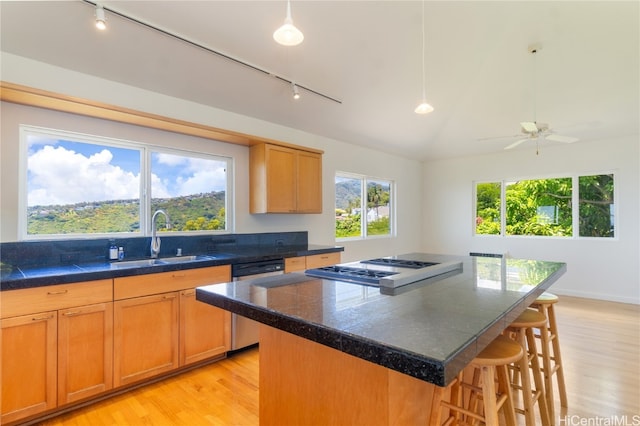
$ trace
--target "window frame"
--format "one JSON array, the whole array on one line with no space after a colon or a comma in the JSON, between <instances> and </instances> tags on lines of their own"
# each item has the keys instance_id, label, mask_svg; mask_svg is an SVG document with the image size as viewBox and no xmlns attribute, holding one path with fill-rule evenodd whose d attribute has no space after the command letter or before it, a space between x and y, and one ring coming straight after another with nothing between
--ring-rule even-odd
<instances>
[{"instance_id":1,"label":"window frame","mask_svg":"<svg viewBox=\"0 0 640 426\"><path fill-rule=\"evenodd\" d=\"M620 231L619 220L619 191L617 181L618 173L614 170L608 170L606 171L584 172L576 173L514 178L515 179L486 179L473 181L472 200L473 205L472 214L472 236L480 238L531 238L535 239L572 240L616 241L619 240ZM559 179L562 178L570 178L572 187L571 200L572 232L571 236L514 235L510 235L506 234L506 226L507 222L506 211L506 186L512 182L532 180ZM580 202L579 185L579 178L589 176L596 176L599 175L611 175L614 183L613 194L614 203L613 203L614 233L613 237L602 237L580 236L580 230L579 225L580 221L579 200ZM499 183L501 187L500 204L500 234L480 234L476 233L477 206L477 185L485 183Z\"/></svg>"},{"instance_id":2,"label":"window frame","mask_svg":"<svg viewBox=\"0 0 640 426\"><path fill-rule=\"evenodd\" d=\"M395 181L391 179L354 173L348 172L336 171L334 177L334 239L339 242L391 238L396 237L396 185ZM361 235L352 237L337 237L335 234L335 210L336 208L335 203L336 199L335 194L335 181L337 177L360 180L361 184L360 195L361 202L360 206L361 210L361 220L360 225ZM380 182L378 181L389 182L389 233L382 235L368 235L367 206L367 186L369 182Z\"/></svg>"},{"instance_id":3,"label":"window frame","mask_svg":"<svg viewBox=\"0 0 640 426\"><path fill-rule=\"evenodd\" d=\"M173 231L171 235L179 236L205 234L228 234L233 232L235 224L234 217L234 158L202 152L155 145L122 139L30 125L21 124L19 128L18 213L18 238L23 241L54 240L77 238L123 238L146 237L151 235L151 160L152 153L164 153L180 156L202 158L226 163L225 214L225 230L215 230ZM28 184L27 180L29 148L27 138L27 134L37 134L58 139L62 139L74 142L136 150L140 152L139 213L140 226L138 232L68 233L64 234L28 234Z\"/></svg>"}]
</instances>

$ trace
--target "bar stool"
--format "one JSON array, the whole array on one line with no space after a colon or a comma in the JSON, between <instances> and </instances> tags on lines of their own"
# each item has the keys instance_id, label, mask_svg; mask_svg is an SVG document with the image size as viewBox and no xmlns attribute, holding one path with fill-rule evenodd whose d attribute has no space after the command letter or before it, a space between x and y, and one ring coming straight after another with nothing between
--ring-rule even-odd
<instances>
[{"instance_id":1,"label":"bar stool","mask_svg":"<svg viewBox=\"0 0 640 426\"><path fill-rule=\"evenodd\" d=\"M522 395L523 409L516 407L515 412L525 415L526 426L535 426L534 404L538 404L542 424L546 426L551 425L540 365L534 332L534 328L540 328L546 326L547 318L539 312L528 308L513 322L508 326L506 332L512 334L517 342L522 346L525 354L518 362L513 364L514 372L512 383L513 387L521 390ZM535 388L531 385L531 375L533 379Z\"/></svg>"},{"instance_id":2,"label":"bar stool","mask_svg":"<svg viewBox=\"0 0 640 426\"><path fill-rule=\"evenodd\" d=\"M561 353L556 320L554 306L559 300L557 296L551 293L545 292L537 298L535 302L531 304L532 308L536 309L547 318L546 325L540 329L540 333L534 337L541 339L541 357L543 365L542 369L544 376L546 398L550 416L552 420L555 419L554 402L553 375L557 376L556 377L561 406L566 408L568 406Z\"/></svg>"},{"instance_id":3,"label":"bar stool","mask_svg":"<svg viewBox=\"0 0 640 426\"><path fill-rule=\"evenodd\" d=\"M483 422L488 426L499 426L499 409L503 412L507 426L515 426L516 422L510 381L507 366L517 361L523 357L524 352L521 346L512 340L500 335L478 354L470 364L474 369L474 376L481 379L471 384L463 382L463 371L446 387L436 387L433 397L431 409L430 426L438 426L454 424L458 424L463 416L469 417ZM463 388L470 388L472 392L478 392L483 403L482 415L470 407L465 407L463 403L464 395ZM441 424L442 410L443 406L449 409L449 417ZM450 390L450 396L448 400L444 400L446 390Z\"/></svg>"}]
</instances>

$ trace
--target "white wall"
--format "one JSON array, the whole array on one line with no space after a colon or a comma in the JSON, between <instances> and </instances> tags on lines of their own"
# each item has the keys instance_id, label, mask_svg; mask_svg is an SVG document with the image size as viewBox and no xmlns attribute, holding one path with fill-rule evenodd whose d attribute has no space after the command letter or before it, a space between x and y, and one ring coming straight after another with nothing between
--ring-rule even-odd
<instances>
[{"instance_id":1,"label":"white wall","mask_svg":"<svg viewBox=\"0 0 640 426\"><path fill-rule=\"evenodd\" d=\"M542 147L538 156L533 149L506 151L497 155L462 158L426 163L424 167L423 217L424 223L423 251L464 254L470 251L489 252L507 252L510 257L549 260L566 262L568 271L553 287L554 293L640 304L640 239L639 148L638 135L621 139L593 142L584 141L556 147ZM616 239L574 239L480 236L474 236L473 191L474 182L524 178L553 177L566 174L594 174L615 172L616 210Z\"/></svg>"},{"instance_id":2,"label":"white wall","mask_svg":"<svg viewBox=\"0 0 640 426\"><path fill-rule=\"evenodd\" d=\"M13 241L17 240L18 124L27 124L143 142L229 156L235 158L235 233L308 230L311 244L345 245L344 261L419 250L422 224L418 199L422 191L421 181L422 165L417 161L401 158L259 120L83 74L2 52L0 77L4 81L198 123L324 150L323 165L323 213L308 215L252 215L248 213L248 151L247 147L64 113L7 103L1 103L0 176L0 241ZM336 243L334 237L334 178L336 170L364 174L394 180L400 189L398 195L398 238L363 242Z\"/></svg>"}]
</instances>

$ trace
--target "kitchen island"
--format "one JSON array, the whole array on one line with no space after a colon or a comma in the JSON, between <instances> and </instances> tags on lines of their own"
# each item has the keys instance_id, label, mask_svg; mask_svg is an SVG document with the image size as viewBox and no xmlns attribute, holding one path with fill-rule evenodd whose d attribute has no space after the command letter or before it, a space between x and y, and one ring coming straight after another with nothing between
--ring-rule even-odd
<instances>
[{"instance_id":1,"label":"kitchen island","mask_svg":"<svg viewBox=\"0 0 640 426\"><path fill-rule=\"evenodd\" d=\"M196 299L258 321L262 323L260 343L260 424L426 424L430 414L430 402L434 386L445 386L490 342L566 271L566 265L558 262L482 257L458 257L413 253L403 257L428 261L462 261L462 269L391 290L334 280L314 278L299 273L261 279L199 287L196 292Z\"/></svg>"}]
</instances>

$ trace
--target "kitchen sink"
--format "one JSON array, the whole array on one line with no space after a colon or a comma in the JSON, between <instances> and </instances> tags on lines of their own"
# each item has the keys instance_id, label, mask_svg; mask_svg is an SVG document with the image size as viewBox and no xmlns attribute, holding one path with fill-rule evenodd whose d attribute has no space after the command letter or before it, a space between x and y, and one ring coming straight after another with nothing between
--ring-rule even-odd
<instances>
[{"instance_id":1,"label":"kitchen sink","mask_svg":"<svg viewBox=\"0 0 640 426\"><path fill-rule=\"evenodd\" d=\"M155 266L200 261L212 260L218 257L217 256L201 255L195 255L191 256L180 256L164 258L149 259L115 262L110 264L111 269L120 269Z\"/></svg>"},{"instance_id":2,"label":"kitchen sink","mask_svg":"<svg viewBox=\"0 0 640 426\"><path fill-rule=\"evenodd\" d=\"M160 264L166 264L183 263L188 262L199 261L210 260L215 259L215 256L199 255L195 255L191 256L178 256L174 257L154 259Z\"/></svg>"},{"instance_id":3,"label":"kitchen sink","mask_svg":"<svg viewBox=\"0 0 640 426\"><path fill-rule=\"evenodd\" d=\"M115 262L110 264L111 269L121 269L128 268L145 267L166 264L159 259L142 259L144 260L125 261L119 262Z\"/></svg>"}]
</instances>

